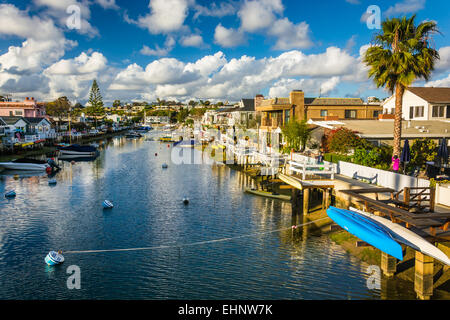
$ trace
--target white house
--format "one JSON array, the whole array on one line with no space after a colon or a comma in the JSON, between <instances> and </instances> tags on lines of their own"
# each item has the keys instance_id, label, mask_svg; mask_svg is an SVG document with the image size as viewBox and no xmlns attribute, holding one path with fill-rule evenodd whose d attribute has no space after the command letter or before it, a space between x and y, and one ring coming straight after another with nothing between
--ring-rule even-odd
<instances>
[{"instance_id":1,"label":"white house","mask_svg":"<svg viewBox=\"0 0 450 320\"><path fill-rule=\"evenodd\" d=\"M54 131L49 120L45 118L39 118L25 117L24 119L28 121L29 125L28 131L37 134L44 134L52 132L52 130Z\"/></svg>"},{"instance_id":2,"label":"white house","mask_svg":"<svg viewBox=\"0 0 450 320\"><path fill-rule=\"evenodd\" d=\"M170 117L168 116L146 116L145 119L145 123L148 124L166 123L169 123L170 121Z\"/></svg>"},{"instance_id":3,"label":"white house","mask_svg":"<svg viewBox=\"0 0 450 320\"><path fill-rule=\"evenodd\" d=\"M405 120L439 120L450 119L450 88L440 87L411 87L406 89L403 96L402 117ZM395 106L395 94L383 102L383 114L394 114Z\"/></svg>"}]
</instances>

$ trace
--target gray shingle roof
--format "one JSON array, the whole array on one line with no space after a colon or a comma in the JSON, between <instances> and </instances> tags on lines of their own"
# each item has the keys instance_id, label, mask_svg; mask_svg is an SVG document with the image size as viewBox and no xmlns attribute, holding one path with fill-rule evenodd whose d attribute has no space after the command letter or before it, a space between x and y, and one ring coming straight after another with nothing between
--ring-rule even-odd
<instances>
[{"instance_id":1,"label":"gray shingle roof","mask_svg":"<svg viewBox=\"0 0 450 320\"><path fill-rule=\"evenodd\" d=\"M19 121L20 120L22 120L29 124L29 121L24 118L25 117L15 116L1 116L2 120L8 125L13 125Z\"/></svg>"}]
</instances>

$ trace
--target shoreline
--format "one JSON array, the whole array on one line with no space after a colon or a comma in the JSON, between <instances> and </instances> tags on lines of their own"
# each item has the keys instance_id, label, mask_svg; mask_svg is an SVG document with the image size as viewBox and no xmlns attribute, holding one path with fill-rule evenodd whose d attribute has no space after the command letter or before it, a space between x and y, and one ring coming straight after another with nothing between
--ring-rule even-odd
<instances>
[{"instance_id":1,"label":"shoreline","mask_svg":"<svg viewBox=\"0 0 450 320\"><path fill-rule=\"evenodd\" d=\"M39 156L55 153L57 149L55 146L43 146L42 148L33 150L25 150L18 153L6 154L0 153L0 162L6 162L14 160L23 158ZM89 136L85 138L82 138L74 142L75 143L81 142L81 144L104 139L108 139L121 134L125 131L119 131L117 132L113 132L95 136Z\"/></svg>"}]
</instances>

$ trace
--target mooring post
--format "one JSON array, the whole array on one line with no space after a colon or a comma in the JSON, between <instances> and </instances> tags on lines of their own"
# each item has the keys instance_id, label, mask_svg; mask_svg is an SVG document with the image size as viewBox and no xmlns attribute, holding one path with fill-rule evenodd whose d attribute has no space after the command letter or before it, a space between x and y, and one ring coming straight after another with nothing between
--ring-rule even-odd
<instances>
[{"instance_id":1,"label":"mooring post","mask_svg":"<svg viewBox=\"0 0 450 320\"><path fill-rule=\"evenodd\" d=\"M422 300L429 300L433 294L433 282L434 262L432 258L416 250L415 259L415 276L414 287L418 298Z\"/></svg>"},{"instance_id":2,"label":"mooring post","mask_svg":"<svg viewBox=\"0 0 450 320\"><path fill-rule=\"evenodd\" d=\"M303 188L303 214L308 214L309 208L309 199L310 189L308 188Z\"/></svg>"},{"instance_id":3,"label":"mooring post","mask_svg":"<svg viewBox=\"0 0 450 320\"><path fill-rule=\"evenodd\" d=\"M391 277L394 276L395 272L396 272L397 260L396 258L384 252L381 252L381 268L383 272L383 274L387 276L387 277Z\"/></svg>"}]
</instances>

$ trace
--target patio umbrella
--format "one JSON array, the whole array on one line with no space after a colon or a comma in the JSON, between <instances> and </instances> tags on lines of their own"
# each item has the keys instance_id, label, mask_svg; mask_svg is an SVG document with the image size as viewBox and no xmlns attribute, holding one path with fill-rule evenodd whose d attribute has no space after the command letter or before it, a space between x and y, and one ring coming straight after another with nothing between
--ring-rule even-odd
<instances>
[{"instance_id":1,"label":"patio umbrella","mask_svg":"<svg viewBox=\"0 0 450 320\"><path fill-rule=\"evenodd\" d=\"M443 138L440 145L438 150L437 157L442 160L444 164L447 163L449 154L448 153L447 143L446 138Z\"/></svg>"},{"instance_id":2,"label":"patio umbrella","mask_svg":"<svg viewBox=\"0 0 450 320\"><path fill-rule=\"evenodd\" d=\"M410 162L411 158L411 156L409 144L409 140L407 138L404 143L404 144L401 155L400 160L401 162L405 163L404 168L404 174L406 170L406 164Z\"/></svg>"},{"instance_id":3,"label":"patio umbrella","mask_svg":"<svg viewBox=\"0 0 450 320\"><path fill-rule=\"evenodd\" d=\"M442 171L441 164L447 164L449 154L448 153L447 142L446 138L443 138L440 145L438 150L437 157L439 160L439 172L441 175L441 169Z\"/></svg>"}]
</instances>

